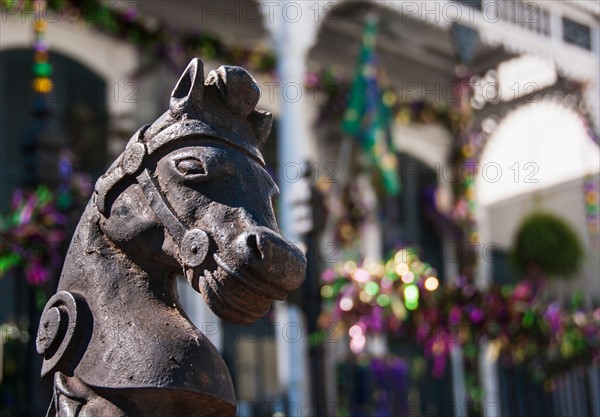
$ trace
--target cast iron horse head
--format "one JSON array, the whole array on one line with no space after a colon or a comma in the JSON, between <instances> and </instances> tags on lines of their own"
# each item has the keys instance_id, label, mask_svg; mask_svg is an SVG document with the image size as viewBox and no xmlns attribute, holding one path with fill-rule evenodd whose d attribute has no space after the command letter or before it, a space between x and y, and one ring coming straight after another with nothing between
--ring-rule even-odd
<instances>
[{"instance_id":1,"label":"cast iron horse head","mask_svg":"<svg viewBox=\"0 0 600 417\"><path fill-rule=\"evenodd\" d=\"M218 316L228 321L243 324L252 322L267 313L273 300L283 298L302 283L306 260L299 249L279 235L271 201L278 189L265 169L260 150L271 129L271 115L254 109L261 93L255 80L242 68L225 66L210 72L205 81L201 60L192 60L171 94L170 109L154 123L137 131L123 152L96 184L95 192L78 225L65 262L57 294L50 299L42 315L36 346L43 358L42 376L54 376L54 396L48 416L127 417L131 416L232 416L235 412L235 399L230 375L219 353L203 334L189 322L177 301L176 276L182 273Z\"/></svg>"}]
</instances>

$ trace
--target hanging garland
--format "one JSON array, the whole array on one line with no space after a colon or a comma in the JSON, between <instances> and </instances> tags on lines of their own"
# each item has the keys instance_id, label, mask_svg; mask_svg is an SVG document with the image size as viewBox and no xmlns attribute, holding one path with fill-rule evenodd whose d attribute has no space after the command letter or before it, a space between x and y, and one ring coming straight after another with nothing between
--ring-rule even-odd
<instances>
[{"instance_id":1,"label":"hanging garland","mask_svg":"<svg viewBox=\"0 0 600 417\"><path fill-rule=\"evenodd\" d=\"M335 195L329 190L337 184L325 181L319 181L316 185L324 197L327 210L327 215L331 218L335 228L332 236L338 249L358 249L364 230L371 218L371 221L377 217L376 206L376 196L370 190L365 178L360 178L356 181L351 181L345 184L340 196Z\"/></svg>"},{"instance_id":2,"label":"hanging garland","mask_svg":"<svg viewBox=\"0 0 600 417\"><path fill-rule=\"evenodd\" d=\"M450 131L454 131L464 124L466 116L461 108L440 103L432 103L422 100L407 102L400 101L399 96L392 88L388 87L384 93L384 100L390 103L395 121L403 125L418 124L438 124L445 127ZM321 91L325 96L315 123L318 127L328 123L336 123L342 120L346 107L350 86L347 76L336 67L319 71L308 71L306 78L306 88Z\"/></svg>"},{"instance_id":3,"label":"hanging garland","mask_svg":"<svg viewBox=\"0 0 600 417\"><path fill-rule=\"evenodd\" d=\"M591 247L597 250L600 246L600 229L599 186L597 178L597 174L587 174L584 180L583 190L587 230L590 244ZM580 113L581 120L585 127L589 138L595 145L600 146L600 140L591 127L589 119L582 113ZM582 84L577 87L579 97L583 97L585 84Z\"/></svg>"},{"instance_id":4,"label":"hanging garland","mask_svg":"<svg viewBox=\"0 0 600 417\"><path fill-rule=\"evenodd\" d=\"M9 213L0 214L0 234L2 241L0 248L0 279L17 267L24 267L25 277L31 286L38 287L46 283L51 277L53 271L62 266L63 251L68 237L69 222L73 215L81 210L92 191L92 186L86 176L73 170L72 156L64 150L60 162L61 184L57 191L52 191L44 184L31 191L19 189L13 192Z\"/></svg>"},{"instance_id":5,"label":"hanging garland","mask_svg":"<svg viewBox=\"0 0 600 417\"><path fill-rule=\"evenodd\" d=\"M381 267L370 266L380 274L364 274L364 268L357 267L359 282L354 279L353 264L344 264L345 269L325 271L323 296L329 309L322 319L323 323L340 321L344 323L350 337L350 349L356 353L364 346L366 334L384 330L392 335L402 333L402 328L415 329L411 337L422 344L425 356L433 360L432 372L436 377L443 374L451 345L456 342L461 346L465 360L467 390L472 401L482 400L482 390L478 377L478 363L480 340L491 340L492 351L514 362L528 364L533 376L540 381L549 378L574 364L600 362L600 309L585 313L575 305L570 309L564 309L557 303L544 303L534 297L538 280L524 280L515 287L491 287L483 292L473 284L476 258L459 254L461 277L439 291L429 291L424 283L436 281L429 276L414 284L401 283L390 287L391 294L385 292L387 280L400 283L394 275L395 264L385 263L385 275L381 275ZM424 104L401 104L396 114L396 121L408 123L437 123L446 126L455 136L455 147L451 161L459 169L458 176L461 180L454 183L454 205L449 217L463 234L457 240L475 244L479 241L476 223L475 168L487 138L483 131L472 129L472 109L470 103L470 80L467 72L463 72L456 85L456 101L454 107L440 110ZM588 230L594 231L593 213L597 213L597 196L589 178L585 184ZM373 292L379 288L383 299L391 298L389 306L369 303L364 294L369 290ZM446 222L447 216L434 204L433 211ZM552 323L550 327L544 325L545 319Z\"/></svg>"},{"instance_id":6,"label":"hanging garland","mask_svg":"<svg viewBox=\"0 0 600 417\"><path fill-rule=\"evenodd\" d=\"M575 365L600 363L600 309L585 312L577 301L567 308L558 303L541 300L536 297L540 280L536 277L526 278L516 286L492 287L482 291L473 284L476 257L459 255L461 276L453 283L433 291L428 291L423 277L414 284L403 283L393 271L395 266L388 261L378 266L358 266L352 262L324 272L322 296L328 309L321 319L322 325L326 326L339 321L349 334L351 351L358 353L365 348L367 335L385 331L392 335L402 335L408 329L414 329L413 337L423 346L425 356L433 360L433 375L442 376L451 346L454 342L461 346L465 360L467 390L472 401L482 400L482 390L478 377L478 364L481 339L491 341L492 353L514 363L527 364L534 378L539 381L546 380ZM454 183L454 204L448 218L433 202L433 212L446 223L448 219L463 232L455 239L475 244L479 241L476 221L475 168L487 140L487 135L482 131L472 129L472 114L468 73L464 73L455 85L458 99L453 107L442 109L422 103L398 104L396 108L396 121L406 123L436 123L446 126L455 136L455 146L451 162L459 169L458 176L461 180ZM588 230L593 245L598 226L598 198L596 177L587 176L584 185ZM340 108L327 103L325 108ZM336 100L340 101L341 93L337 92ZM395 282L390 288L388 281ZM327 120L322 115L320 121Z\"/></svg>"},{"instance_id":7,"label":"hanging garland","mask_svg":"<svg viewBox=\"0 0 600 417\"><path fill-rule=\"evenodd\" d=\"M46 9L45 1L36 1L34 4L34 9L36 12L34 23L34 71L33 89L35 93L47 95L53 91L53 84L50 76L52 73L52 67L48 60L48 44L46 40L46 33L47 23L43 18L43 14Z\"/></svg>"},{"instance_id":8,"label":"hanging garland","mask_svg":"<svg viewBox=\"0 0 600 417\"><path fill-rule=\"evenodd\" d=\"M70 216L75 211L79 211L92 191L91 184L84 175L73 170L75 158L71 152L65 149L60 153L59 168L60 175L58 189L54 191L42 184L31 190L18 189L13 192L9 212L5 214L0 214L0 234L2 243L0 247L0 278L17 268L23 268L25 277L29 285L40 288L51 278L53 273L61 266L64 248L68 235ZM36 13L33 24L34 36L34 59L32 88L41 103L45 103L46 96L53 90L52 67L49 61L46 37L47 22L43 19L48 5L46 1L37 0L33 2L20 3L20 7L16 2L5 2L2 6L31 8Z\"/></svg>"},{"instance_id":9,"label":"hanging garland","mask_svg":"<svg viewBox=\"0 0 600 417\"><path fill-rule=\"evenodd\" d=\"M482 131L473 128L473 108L471 104L471 82L472 78L466 68L458 67L457 72L457 79L455 92L457 99L454 110L462 117L451 127L455 137L454 146L451 158L451 164L456 167L458 171L457 176L458 180L453 182L453 189L454 201L452 210L450 214L455 223L462 232L460 250L468 250L479 243L476 215L477 206L476 201L475 186L476 168L487 138ZM477 257L461 252L458 257L459 261L459 269L464 277L471 281L474 279Z\"/></svg>"},{"instance_id":10,"label":"hanging garland","mask_svg":"<svg viewBox=\"0 0 600 417\"><path fill-rule=\"evenodd\" d=\"M97 0L49 0L47 4L47 9L73 21L81 20L93 28L109 35L126 41L159 58L166 58L172 62L183 53L200 56L206 59L216 59L244 66L253 71L264 73L273 73L276 66L275 54L264 47L247 48L240 44L228 45L216 36L208 33L200 33L182 36L168 30L155 18L141 13L137 7L111 7ZM319 117L318 123L333 119L340 120L345 110L347 95L350 83L348 76L341 67L334 66L326 69L307 72L305 83L308 88L322 92L326 98ZM387 91L389 101L395 103L394 112L399 123L429 123L440 122L447 127L461 117L448 106L431 104L424 102L400 103L394 91ZM0 8L11 14L40 10L40 6L35 6L33 1L21 0L0 0ZM36 19L40 27L45 29L47 23L42 19ZM43 42L38 45L47 51L47 44Z\"/></svg>"},{"instance_id":11,"label":"hanging garland","mask_svg":"<svg viewBox=\"0 0 600 417\"><path fill-rule=\"evenodd\" d=\"M65 227L67 220L65 216L56 206L56 201L47 186L42 185L32 192L16 191L13 195L11 203L11 212L5 216L0 216L0 234L2 238L3 244L0 250L0 278L14 267L20 266L25 268L25 275L29 284L33 286L40 286L47 282L51 275L51 270L60 266L62 254L62 248L65 238Z\"/></svg>"},{"instance_id":12,"label":"hanging garland","mask_svg":"<svg viewBox=\"0 0 600 417\"><path fill-rule=\"evenodd\" d=\"M69 21L82 21L94 29L137 46L147 53L160 59L165 59L178 69L185 60L185 55L197 55L207 59L217 59L227 62L235 62L253 71L266 73L275 71L275 54L263 47L247 48L239 44L230 46L215 36L205 33L182 36L168 30L154 17L145 15L133 4L110 4L96 0L49 0L46 5L49 11ZM11 14L42 10L32 1L0 0L0 8ZM45 21L41 18L36 20L41 26L45 26Z\"/></svg>"},{"instance_id":13,"label":"hanging garland","mask_svg":"<svg viewBox=\"0 0 600 417\"><path fill-rule=\"evenodd\" d=\"M587 175L584 181L583 188L585 207L587 230L590 242L590 246L595 249L600 248L600 224L599 199L598 181L596 175Z\"/></svg>"},{"instance_id":14,"label":"hanging garland","mask_svg":"<svg viewBox=\"0 0 600 417\"><path fill-rule=\"evenodd\" d=\"M540 281L525 279L515 285L493 286L483 291L464 278L450 284L440 285L436 272L430 265L420 260L416 249L408 247L399 251L384 263L376 262L360 265L351 260L323 272L321 293L326 309L319 321L324 328L333 323L339 323L350 338L349 346L352 353L359 354L365 351L367 336L384 332L397 337L411 336L423 346L425 356L433 360L433 376L443 376L451 345L461 345L467 356L484 339L490 341L493 352L520 364L527 364L536 380L543 381L574 365L594 363L600 364L600 308L585 312L576 297L568 309L557 302L547 302L538 297Z\"/></svg>"},{"instance_id":15,"label":"hanging garland","mask_svg":"<svg viewBox=\"0 0 600 417\"><path fill-rule=\"evenodd\" d=\"M324 182L317 183L325 196L328 215L332 216L335 230L332 234L337 248L346 249L356 245L362 235L363 228L376 216L375 209L376 204L370 201L369 194L359 190L359 186L353 181L348 181L339 193L330 192L331 184ZM319 93L318 99L323 102L315 122L315 127L338 124L342 119L345 112L351 84L341 68L335 66L321 71L308 71L306 79L306 87ZM383 94L383 98L390 106L395 122L405 125L414 124L439 124L452 131L464 123L464 117L459 109L442 104L434 103L429 103L425 101L401 102L397 93L392 88L386 88ZM440 211L436 205L431 214L436 216L447 225L454 222L449 215ZM457 228L452 225L453 232Z\"/></svg>"},{"instance_id":16,"label":"hanging garland","mask_svg":"<svg viewBox=\"0 0 600 417\"><path fill-rule=\"evenodd\" d=\"M43 285L50 277L50 267L56 267L60 262L60 245L64 239L62 229L66 222L65 216L57 210L52 194L47 186L40 186L31 193L21 190L16 190L12 195L10 213L5 216L0 216L0 234L2 238L2 245L0 249L0 277L12 269L19 266L25 268L25 276L29 284L35 286ZM48 60L48 45L45 38L46 22L42 17L46 7L45 1L36 0L32 5L35 15L33 27L34 33L34 79L31 87L41 100L52 91L53 85L50 76L53 70Z\"/></svg>"},{"instance_id":17,"label":"hanging garland","mask_svg":"<svg viewBox=\"0 0 600 417\"><path fill-rule=\"evenodd\" d=\"M432 214L447 225L449 219L453 224L452 231L461 230L461 236L457 236L457 241L464 241L467 245L459 245L467 248L478 243L479 239L476 222L476 198L475 187L476 167L489 135L480 129L474 129L472 125L473 113L471 103L470 84L473 80L465 69L460 67L456 70L458 75L455 84L453 106L433 104L422 101L408 103L400 102L396 93L390 89L386 93L394 104L393 109L396 122L402 124L439 124L454 134L455 140L450 164L458 169L457 176L459 181L453 181L453 208L447 213L435 206ZM350 84L340 69L334 68L320 72L309 72L307 79L307 87L326 93L326 97L316 121L317 127L329 123L337 123L342 119L346 104ZM583 193L587 228L591 247L596 248L600 246L600 221L598 181L595 175L589 175L584 178ZM472 278L474 273L476 258L468 255L460 256L462 273ZM586 127L590 138L594 143L599 144L599 140L593 132L586 117L581 115L582 121ZM360 227L356 227L353 232L347 232L347 221L341 221L337 229L346 229L346 234L355 235L360 233ZM359 225L365 222L365 218L357 217L352 220L352 224ZM580 86L574 86L575 91L580 90ZM345 242L341 239L340 246L344 246ZM362 205L359 201L353 205Z\"/></svg>"}]
</instances>

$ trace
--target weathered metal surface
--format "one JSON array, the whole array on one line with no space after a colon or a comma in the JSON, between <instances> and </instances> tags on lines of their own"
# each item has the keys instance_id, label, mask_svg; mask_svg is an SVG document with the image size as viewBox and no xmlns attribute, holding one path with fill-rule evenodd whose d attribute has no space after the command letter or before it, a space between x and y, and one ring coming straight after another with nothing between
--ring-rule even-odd
<instances>
[{"instance_id":1,"label":"weathered metal surface","mask_svg":"<svg viewBox=\"0 0 600 417\"><path fill-rule=\"evenodd\" d=\"M41 318L37 342L38 352L44 356L42 376L54 378L54 395L48 416L150 417L155 416L234 416L235 400L231 377L220 355L207 338L190 323L179 305L175 277L182 272L215 313L229 322L252 323L268 311L273 299L283 299L303 282L306 259L299 249L279 235L271 201L278 189L265 169L260 150L270 131L271 115L254 109L261 93L254 79L242 68L224 66L210 73L205 81L201 60L192 60L172 93L169 110L154 123L139 130L130 141L126 149L97 182L95 192L82 217L72 241L60 279L58 292L49 302Z\"/></svg>"}]
</instances>

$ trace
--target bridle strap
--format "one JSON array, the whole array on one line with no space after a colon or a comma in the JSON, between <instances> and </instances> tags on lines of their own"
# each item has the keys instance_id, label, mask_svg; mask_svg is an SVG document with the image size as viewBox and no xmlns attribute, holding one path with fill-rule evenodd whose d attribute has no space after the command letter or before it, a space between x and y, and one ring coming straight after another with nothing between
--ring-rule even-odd
<instances>
[{"instance_id":1,"label":"bridle strap","mask_svg":"<svg viewBox=\"0 0 600 417\"><path fill-rule=\"evenodd\" d=\"M165 227L177 245L181 245L183 239L187 228L183 225L163 198L148 169L144 169L137 177L137 181L141 188L152 210Z\"/></svg>"},{"instance_id":2,"label":"bridle strap","mask_svg":"<svg viewBox=\"0 0 600 417\"><path fill-rule=\"evenodd\" d=\"M209 247L209 239L207 233L201 229L197 228L188 229L177 217L170 206L168 205L148 169L143 169L137 177L137 180L151 208L157 217L162 223L177 245L179 249L182 264L187 267L195 268L202 264L207 256Z\"/></svg>"},{"instance_id":3,"label":"bridle strap","mask_svg":"<svg viewBox=\"0 0 600 417\"><path fill-rule=\"evenodd\" d=\"M126 176L135 176L153 212L166 229L179 249L181 261L184 266L195 268L203 262L208 252L209 240L207 233L201 229L195 228L189 228L181 222L160 191L159 185L154 180L149 170L142 166L148 154L148 150L142 139L145 131L149 126L144 126L134 136L121 156L115 161L108 174L100 178L97 182L94 197L95 204L101 214L106 215L106 197L109 191Z\"/></svg>"}]
</instances>

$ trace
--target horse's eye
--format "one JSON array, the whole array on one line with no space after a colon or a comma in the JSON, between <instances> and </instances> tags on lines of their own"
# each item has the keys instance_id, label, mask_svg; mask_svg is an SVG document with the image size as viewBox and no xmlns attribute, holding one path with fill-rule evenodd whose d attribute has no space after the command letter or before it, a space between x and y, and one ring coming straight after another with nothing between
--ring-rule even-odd
<instances>
[{"instance_id":1,"label":"horse's eye","mask_svg":"<svg viewBox=\"0 0 600 417\"><path fill-rule=\"evenodd\" d=\"M194 158L186 158L178 161L176 165L178 170L184 175L194 176L197 175L206 175L206 169L204 163L200 159Z\"/></svg>"}]
</instances>

